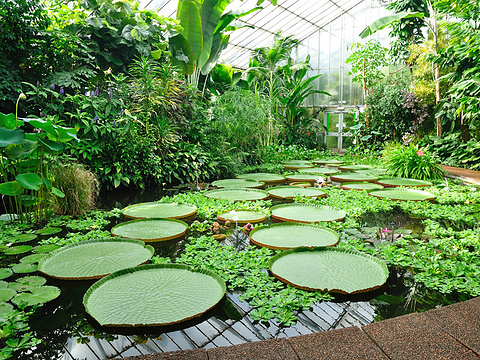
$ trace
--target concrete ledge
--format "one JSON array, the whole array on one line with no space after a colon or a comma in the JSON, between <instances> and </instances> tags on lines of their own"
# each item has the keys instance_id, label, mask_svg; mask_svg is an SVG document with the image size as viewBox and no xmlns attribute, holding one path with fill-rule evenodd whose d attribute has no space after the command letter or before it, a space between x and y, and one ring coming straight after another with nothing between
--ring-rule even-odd
<instances>
[{"instance_id":1,"label":"concrete ledge","mask_svg":"<svg viewBox=\"0 0 480 360\"><path fill-rule=\"evenodd\" d=\"M274 339L258 342L247 343L234 346L223 347L208 349L207 354L209 360L270 360L294 360L299 359L292 347L286 339Z\"/></svg>"},{"instance_id":2,"label":"concrete ledge","mask_svg":"<svg viewBox=\"0 0 480 360\"><path fill-rule=\"evenodd\" d=\"M199 349L178 351L165 353L154 353L152 354L135 356L124 358L126 360L187 360L185 359L192 360L208 360L207 353L205 349L201 348Z\"/></svg>"}]
</instances>

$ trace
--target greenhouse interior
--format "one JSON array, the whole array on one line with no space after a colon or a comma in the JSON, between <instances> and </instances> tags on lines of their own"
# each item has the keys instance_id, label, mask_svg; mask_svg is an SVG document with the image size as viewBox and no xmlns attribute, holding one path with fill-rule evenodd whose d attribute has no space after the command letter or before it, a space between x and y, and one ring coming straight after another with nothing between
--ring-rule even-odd
<instances>
[{"instance_id":1,"label":"greenhouse interior","mask_svg":"<svg viewBox=\"0 0 480 360\"><path fill-rule=\"evenodd\" d=\"M314 1L268 0L2 0L0 8L0 359L76 360L117 359L141 360L154 359L476 359L480 357L480 138L480 3L470 0L336 0Z\"/></svg>"}]
</instances>

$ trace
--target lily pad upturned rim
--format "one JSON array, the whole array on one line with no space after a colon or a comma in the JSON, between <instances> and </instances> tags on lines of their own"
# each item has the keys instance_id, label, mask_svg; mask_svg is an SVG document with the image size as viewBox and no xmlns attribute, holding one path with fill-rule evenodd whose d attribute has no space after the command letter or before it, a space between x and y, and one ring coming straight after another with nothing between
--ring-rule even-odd
<instances>
[{"instance_id":1,"label":"lily pad upturned rim","mask_svg":"<svg viewBox=\"0 0 480 360\"><path fill-rule=\"evenodd\" d=\"M220 189L241 188L246 188L259 189L264 187L265 183L261 181L249 179L243 179L234 178L230 179L225 179L217 180L212 182L212 185ZM231 185L228 184L231 183Z\"/></svg>"},{"instance_id":2,"label":"lily pad upturned rim","mask_svg":"<svg viewBox=\"0 0 480 360\"><path fill-rule=\"evenodd\" d=\"M77 276L61 276L57 274L52 274L51 269L48 269L48 262L55 258L72 249L76 249L88 246L93 244L112 243L110 244L128 243L137 245L146 251L150 253L150 256L145 256L144 261L135 264L131 264L125 267L131 267L140 265L150 260L155 251L153 247L145 244L145 242L139 240L122 238L109 238L105 239L101 239L87 240L67 245L53 251L40 260L38 266L38 271L43 274L53 278L65 280L88 280L101 278L113 272L120 270L118 267L105 273L92 275L84 273ZM131 250L127 255L131 258ZM70 260L69 262L70 266L72 263Z\"/></svg>"},{"instance_id":3,"label":"lily pad upturned rim","mask_svg":"<svg viewBox=\"0 0 480 360\"><path fill-rule=\"evenodd\" d=\"M342 165L338 167L339 170L346 171L367 170L373 169L373 167L369 165L365 165L359 164L357 165Z\"/></svg>"},{"instance_id":4,"label":"lily pad upturned rim","mask_svg":"<svg viewBox=\"0 0 480 360\"><path fill-rule=\"evenodd\" d=\"M339 173L339 170L335 169L331 167L314 167L312 168L299 169L300 174L301 173L308 174L316 174L319 176L321 175L328 176Z\"/></svg>"},{"instance_id":5,"label":"lily pad upturned rim","mask_svg":"<svg viewBox=\"0 0 480 360\"><path fill-rule=\"evenodd\" d=\"M286 181L285 176L279 174L269 173L249 173L245 174L242 174L237 176L237 178L244 179L249 179L256 180L262 182L263 182L267 185L279 184L283 184Z\"/></svg>"},{"instance_id":6,"label":"lily pad upturned rim","mask_svg":"<svg viewBox=\"0 0 480 360\"><path fill-rule=\"evenodd\" d=\"M330 164L336 166L338 165L339 166L344 164L344 161L339 160L335 159L315 159L310 161L315 164L323 164L328 165Z\"/></svg>"},{"instance_id":7,"label":"lily pad upturned rim","mask_svg":"<svg viewBox=\"0 0 480 360\"><path fill-rule=\"evenodd\" d=\"M310 187L280 186L276 186L278 187L273 187L266 189L270 197L283 200L286 199L292 199L298 196L314 197L319 198L328 196L326 192L315 188ZM295 192L305 193L303 195L294 194ZM283 195L279 194L278 191L286 193Z\"/></svg>"},{"instance_id":8,"label":"lily pad upturned rim","mask_svg":"<svg viewBox=\"0 0 480 360\"><path fill-rule=\"evenodd\" d=\"M129 239L140 240L144 242L161 242L171 240L179 239L187 233L188 229L188 224L181 220L173 219L157 219L142 219L132 220L120 223L113 227L111 231L112 236L121 238L125 239ZM122 227L127 226L134 223L145 222L145 223L150 222L159 222L162 221L168 223L168 222L181 224L185 229L179 233L174 234L157 238L151 238L145 239L147 238L131 237L126 237L114 232L114 230L117 230Z\"/></svg>"},{"instance_id":9,"label":"lily pad upturned rim","mask_svg":"<svg viewBox=\"0 0 480 360\"><path fill-rule=\"evenodd\" d=\"M280 253L274 256L269 260L268 267L271 274L281 281L297 288L312 291L326 291L334 293L347 294L355 294L367 292L378 289L384 285L388 279L389 274L387 265L384 262L377 258L372 256L355 250L349 249L326 247L317 247L313 248L301 247L280 252ZM376 285L348 292L341 289L332 289L303 286L294 283L275 273L272 269L273 266L277 260L295 253L323 252L324 251L329 251L346 254L348 256L352 255L364 258L374 263L380 267L384 275L381 281L377 281Z\"/></svg>"},{"instance_id":10,"label":"lily pad upturned rim","mask_svg":"<svg viewBox=\"0 0 480 360\"><path fill-rule=\"evenodd\" d=\"M383 190L383 186L379 184L368 182L347 182L340 185L340 188L344 190L357 190L361 191L364 190L368 192L371 191L379 190Z\"/></svg>"},{"instance_id":11,"label":"lily pad upturned rim","mask_svg":"<svg viewBox=\"0 0 480 360\"><path fill-rule=\"evenodd\" d=\"M220 189L210 190L204 193L204 197L205 196L209 198L220 199L228 200L236 202L241 201L249 201L264 200L268 199L268 194L265 190L256 189L240 188L238 189L230 188L227 189ZM217 194L225 194L232 193L230 194L240 191L245 194L251 194L262 195L260 196L254 196L243 198L245 199L235 198L232 194L231 198L227 197L216 197L212 195Z\"/></svg>"},{"instance_id":12,"label":"lily pad upturned rim","mask_svg":"<svg viewBox=\"0 0 480 360\"><path fill-rule=\"evenodd\" d=\"M400 188L394 187L396 188L388 188L381 190L369 192L369 195L382 199L387 199L395 201L433 201L436 197L435 195L426 191L422 190L406 188ZM414 195L416 194L419 196L416 198L407 198L411 196L407 195ZM406 194L407 196L401 196Z\"/></svg>"},{"instance_id":13,"label":"lily pad upturned rim","mask_svg":"<svg viewBox=\"0 0 480 360\"><path fill-rule=\"evenodd\" d=\"M425 187L432 186L432 183L428 181L415 179L403 178L387 178L383 179L379 179L375 181L377 183L385 187L397 187L401 186L408 187Z\"/></svg>"},{"instance_id":14,"label":"lily pad upturned rim","mask_svg":"<svg viewBox=\"0 0 480 360\"><path fill-rule=\"evenodd\" d=\"M251 242L259 246L264 247L271 249L278 250L283 250L302 247L310 248L322 246L329 247L335 246L339 241L339 234L333 230L316 224L304 223L286 222L282 222L284 223L279 223L257 227L252 230L249 235ZM289 247L281 246L276 246L269 243L259 241L255 239L255 233L262 231L267 231L270 229L276 229L282 227L289 228L296 227L301 228L299 227L309 228L317 230L326 232L332 235L336 240L335 242L327 245L305 246L306 245L300 246Z\"/></svg>"},{"instance_id":15,"label":"lily pad upturned rim","mask_svg":"<svg viewBox=\"0 0 480 360\"><path fill-rule=\"evenodd\" d=\"M375 182L378 178L379 177L368 174L364 174L358 173L352 172L354 173L340 174L332 175L331 178L332 181L341 183L346 182Z\"/></svg>"},{"instance_id":16,"label":"lily pad upturned rim","mask_svg":"<svg viewBox=\"0 0 480 360\"><path fill-rule=\"evenodd\" d=\"M323 205L308 204L298 203L294 203L292 204L282 204L276 205L271 207L271 218L280 221L286 222L305 223L314 223L325 222L340 221L344 219L347 213L343 210L337 210L331 207ZM285 208L289 207L295 207L299 209L303 207L303 210L309 208L327 210L325 209L331 210L334 212L338 212L340 216L327 220L315 220L311 221L294 218L288 218L281 216L275 215L274 213L276 209Z\"/></svg>"},{"instance_id":17,"label":"lily pad upturned rim","mask_svg":"<svg viewBox=\"0 0 480 360\"><path fill-rule=\"evenodd\" d=\"M267 215L264 214L256 210L246 209L233 209L234 211L235 210L237 214L240 213L245 213L261 215L256 218L245 218L241 219L239 216L238 223L239 224L245 224L250 223L254 224L255 223L259 223L263 222L267 219ZM217 215L217 220L221 221L222 222L226 222L227 220L232 221L234 220L225 216L231 213L232 210L228 211L222 212L218 214Z\"/></svg>"},{"instance_id":18,"label":"lily pad upturned rim","mask_svg":"<svg viewBox=\"0 0 480 360\"><path fill-rule=\"evenodd\" d=\"M323 177L317 174L313 174L301 173L299 174L295 174L287 175L287 180L290 181L296 181L294 182L301 181L305 181L310 183L314 183L319 177Z\"/></svg>"},{"instance_id":19,"label":"lily pad upturned rim","mask_svg":"<svg viewBox=\"0 0 480 360\"><path fill-rule=\"evenodd\" d=\"M113 273L97 281L87 290L83 298L83 304L87 312L98 322L103 326L118 327L152 326L163 326L178 323L200 316L217 305L225 295L226 291L226 285L224 280L217 274L211 271L204 269L196 269L186 265L180 264L154 264L150 265L143 265L132 268L123 269ZM194 273L199 273L213 278L218 284L220 288L219 296L215 296L212 301L212 305L206 309L202 309L187 317L173 321L168 322L142 323L130 324L100 323L96 317L90 312L88 303L94 292L107 282L119 277L133 273L144 271L152 271L165 268L172 269L177 269L183 271L188 271ZM136 307L131 307L131 309L136 309ZM174 282L169 282L174 285ZM179 304L175 304L177 307ZM139 311L143 311L141 308Z\"/></svg>"},{"instance_id":20,"label":"lily pad upturned rim","mask_svg":"<svg viewBox=\"0 0 480 360\"><path fill-rule=\"evenodd\" d=\"M179 219L187 219L194 216L196 214L197 208L195 205L191 204L180 203L170 202L166 203L154 202L146 202L144 203L139 203L130 205L122 209L122 213L126 218L135 219L160 218ZM165 207L165 205L177 205L183 208L185 208L185 212L178 213L173 216L150 216L146 215L141 217L141 214L132 214L130 210L137 210L142 207L151 206L154 205L158 205L158 207Z\"/></svg>"}]
</instances>

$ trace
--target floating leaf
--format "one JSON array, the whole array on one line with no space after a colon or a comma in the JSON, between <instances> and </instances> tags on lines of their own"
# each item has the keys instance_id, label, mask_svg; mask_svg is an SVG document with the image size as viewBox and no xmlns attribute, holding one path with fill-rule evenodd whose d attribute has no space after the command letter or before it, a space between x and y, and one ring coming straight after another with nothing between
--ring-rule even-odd
<instances>
[{"instance_id":1,"label":"floating leaf","mask_svg":"<svg viewBox=\"0 0 480 360\"><path fill-rule=\"evenodd\" d=\"M5 303L0 303L0 316L1 316L8 313L12 312L14 309L12 304L3 302Z\"/></svg>"},{"instance_id":2,"label":"floating leaf","mask_svg":"<svg viewBox=\"0 0 480 360\"><path fill-rule=\"evenodd\" d=\"M9 268L0 268L0 279L5 279L9 277L13 274L12 270Z\"/></svg>"},{"instance_id":3,"label":"floating leaf","mask_svg":"<svg viewBox=\"0 0 480 360\"><path fill-rule=\"evenodd\" d=\"M84 279L93 279L100 278L111 273L125 268L137 266L149 260L154 255L154 250L151 246L145 245L142 241L122 239L102 239L85 241L65 246L52 252L40 261L37 269L42 273L55 278L75 280Z\"/></svg>"},{"instance_id":4,"label":"floating leaf","mask_svg":"<svg viewBox=\"0 0 480 360\"><path fill-rule=\"evenodd\" d=\"M393 178L389 179L381 179L376 181L377 183L386 187L397 187L401 186L410 187L421 187L432 186L432 183L428 181L414 179L402 178Z\"/></svg>"},{"instance_id":5,"label":"floating leaf","mask_svg":"<svg viewBox=\"0 0 480 360\"><path fill-rule=\"evenodd\" d=\"M209 198L229 200L232 201L246 201L265 200L268 198L268 194L264 190L250 189L221 189L217 190L207 191L204 195Z\"/></svg>"},{"instance_id":6,"label":"floating leaf","mask_svg":"<svg viewBox=\"0 0 480 360\"><path fill-rule=\"evenodd\" d=\"M382 190L383 186L378 184L370 183L350 183L348 182L341 185L340 188L346 190L364 190L369 191L378 190Z\"/></svg>"},{"instance_id":7,"label":"floating leaf","mask_svg":"<svg viewBox=\"0 0 480 360\"><path fill-rule=\"evenodd\" d=\"M188 225L183 221L171 219L142 219L138 220L134 220L125 222L117 225L111 229L112 236L118 236L123 238L140 240L148 242L157 242L178 239L185 235L188 229Z\"/></svg>"},{"instance_id":8,"label":"floating leaf","mask_svg":"<svg viewBox=\"0 0 480 360\"><path fill-rule=\"evenodd\" d=\"M317 164L325 165L330 166L339 166L345 164L343 163L345 162L334 159L314 159L316 160L311 160L312 163Z\"/></svg>"},{"instance_id":9,"label":"floating leaf","mask_svg":"<svg viewBox=\"0 0 480 360\"><path fill-rule=\"evenodd\" d=\"M250 238L252 242L258 245L272 249L282 249L280 250L301 247L335 246L339 240L339 236L335 231L315 225L308 224L288 223L280 223L267 226L262 226L254 229L250 234Z\"/></svg>"},{"instance_id":10,"label":"floating leaf","mask_svg":"<svg viewBox=\"0 0 480 360\"><path fill-rule=\"evenodd\" d=\"M132 205L127 207L122 210L122 214L126 217L134 219L151 218L159 218L182 219L191 218L195 216L197 209L194 205L187 204L165 203L149 202L151 203L141 203Z\"/></svg>"},{"instance_id":11,"label":"floating leaf","mask_svg":"<svg viewBox=\"0 0 480 360\"><path fill-rule=\"evenodd\" d=\"M18 274L23 273L31 273L37 271L37 265L35 264L23 263L19 263L14 265L13 264L12 269L13 271Z\"/></svg>"},{"instance_id":12,"label":"floating leaf","mask_svg":"<svg viewBox=\"0 0 480 360\"><path fill-rule=\"evenodd\" d=\"M34 240L37 238L37 235L28 233L30 234L23 234L15 236L9 239L12 243L16 243L27 242Z\"/></svg>"},{"instance_id":13,"label":"floating leaf","mask_svg":"<svg viewBox=\"0 0 480 360\"><path fill-rule=\"evenodd\" d=\"M346 215L345 211L341 210L337 210L330 207L310 204L304 204L296 203L294 204L287 204L277 205L272 207L272 218L279 221L307 223L311 223L337 221L342 220Z\"/></svg>"},{"instance_id":14,"label":"floating leaf","mask_svg":"<svg viewBox=\"0 0 480 360\"><path fill-rule=\"evenodd\" d=\"M339 171L330 167L313 167L315 168L300 169L299 172L305 174L311 174L324 175L326 176L338 173Z\"/></svg>"},{"instance_id":15,"label":"floating leaf","mask_svg":"<svg viewBox=\"0 0 480 360\"><path fill-rule=\"evenodd\" d=\"M426 191L412 189L398 188L390 189L375 191L370 192L369 194L375 197L379 198L383 198L393 200L397 200L408 201L406 200L415 201L429 201L434 200L436 196Z\"/></svg>"},{"instance_id":16,"label":"floating leaf","mask_svg":"<svg viewBox=\"0 0 480 360\"><path fill-rule=\"evenodd\" d=\"M237 210L224 212L217 215L217 219L222 222L229 221L235 222L234 218L236 216L238 224L257 223L265 221L267 219L267 215L257 211L251 210L235 209Z\"/></svg>"},{"instance_id":17,"label":"floating leaf","mask_svg":"<svg viewBox=\"0 0 480 360\"><path fill-rule=\"evenodd\" d=\"M254 180L265 183L267 185L282 184L285 182L285 178L283 175L267 173L248 173L246 174L238 175L237 177L241 179L247 179Z\"/></svg>"},{"instance_id":18,"label":"floating leaf","mask_svg":"<svg viewBox=\"0 0 480 360\"><path fill-rule=\"evenodd\" d=\"M4 253L8 255L15 255L31 251L33 247L29 245L21 245L19 246L11 247L5 250Z\"/></svg>"},{"instance_id":19,"label":"floating leaf","mask_svg":"<svg viewBox=\"0 0 480 360\"><path fill-rule=\"evenodd\" d=\"M39 229L35 231L35 234L43 236L52 235L59 233L62 231L62 228L56 227L46 227L48 228Z\"/></svg>"},{"instance_id":20,"label":"floating leaf","mask_svg":"<svg viewBox=\"0 0 480 360\"><path fill-rule=\"evenodd\" d=\"M326 197L326 192L315 188L308 188L288 186L272 187L267 190L268 194L272 197L278 199L286 200L287 199L293 199L298 196L309 197L314 197L318 198L322 197Z\"/></svg>"},{"instance_id":21,"label":"floating leaf","mask_svg":"<svg viewBox=\"0 0 480 360\"><path fill-rule=\"evenodd\" d=\"M309 168L313 168L314 166L311 162L307 161L299 160L290 160L292 161L281 162L282 166L287 170L296 170Z\"/></svg>"},{"instance_id":22,"label":"floating leaf","mask_svg":"<svg viewBox=\"0 0 480 360\"><path fill-rule=\"evenodd\" d=\"M304 290L326 291L347 294L352 294L364 292L379 288L388 280L388 268L381 260L366 254L351 250L331 248L298 248L279 253L270 260L269 265L272 274L282 281Z\"/></svg>"},{"instance_id":23,"label":"floating leaf","mask_svg":"<svg viewBox=\"0 0 480 360\"><path fill-rule=\"evenodd\" d=\"M32 263L30 264L36 263L41 260L41 259L47 255L46 253L39 253L37 254L31 254L21 258L20 261L20 262L25 263Z\"/></svg>"},{"instance_id":24,"label":"floating leaf","mask_svg":"<svg viewBox=\"0 0 480 360\"><path fill-rule=\"evenodd\" d=\"M14 289L8 288L0 288L0 301L3 302L8 301L13 298L16 294L16 292Z\"/></svg>"},{"instance_id":25,"label":"floating leaf","mask_svg":"<svg viewBox=\"0 0 480 360\"><path fill-rule=\"evenodd\" d=\"M212 182L212 185L219 188L234 188L238 189L243 188L261 188L265 186L265 183L259 181L248 179L221 179L223 180L219 180Z\"/></svg>"},{"instance_id":26,"label":"floating leaf","mask_svg":"<svg viewBox=\"0 0 480 360\"><path fill-rule=\"evenodd\" d=\"M54 286L42 286L40 287L34 288L29 292L24 292L19 294L12 299L12 302L18 306L25 304L28 306L32 306L42 304L52 300L58 297L61 293L60 289Z\"/></svg>"},{"instance_id":27,"label":"floating leaf","mask_svg":"<svg viewBox=\"0 0 480 360\"><path fill-rule=\"evenodd\" d=\"M33 248L32 252L37 253L47 253L55 250L59 248L61 246L54 244L47 244L43 245L38 245Z\"/></svg>"},{"instance_id":28,"label":"floating leaf","mask_svg":"<svg viewBox=\"0 0 480 360\"><path fill-rule=\"evenodd\" d=\"M86 311L103 326L151 326L173 324L201 315L216 305L224 296L226 289L224 281L217 275L207 270L195 270L185 265L171 264L163 264L159 265L146 265L118 271L98 281L87 290L83 301Z\"/></svg>"},{"instance_id":29,"label":"floating leaf","mask_svg":"<svg viewBox=\"0 0 480 360\"><path fill-rule=\"evenodd\" d=\"M367 174L358 173L354 173L340 174L332 175L331 178L332 181L341 183L346 182L373 182L377 180L377 177L373 175Z\"/></svg>"},{"instance_id":30,"label":"floating leaf","mask_svg":"<svg viewBox=\"0 0 480 360\"><path fill-rule=\"evenodd\" d=\"M0 281L0 288L7 288L9 283L5 281L1 280Z\"/></svg>"},{"instance_id":31,"label":"floating leaf","mask_svg":"<svg viewBox=\"0 0 480 360\"><path fill-rule=\"evenodd\" d=\"M11 282L8 287L17 291L27 291L32 289L33 288L41 286L45 284L47 280L43 277L39 276L28 276L17 279L15 282Z\"/></svg>"},{"instance_id":32,"label":"floating leaf","mask_svg":"<svg viewBox=\"0 0 480 360\"><path fill-rule=\"evenodd\" d=\"M350 171L365 170L369 170L373 169L373 167L369 165L347 165L343 166L339 166L338 169L344 171Z\"/></svg>"},{"instance_id":33,"label":"floating leaf","mask_svg":"<svg viewBox=\"0 0 480 360\"><path fill-rule=\"evenodd\" d=\"M297 174L287 175L287 180L290 181L298 182L299 181L305 181L311 183L313 183L321 176L317 174L311 174L303 173L301 174Z\"/></svg>"}]
</instances>

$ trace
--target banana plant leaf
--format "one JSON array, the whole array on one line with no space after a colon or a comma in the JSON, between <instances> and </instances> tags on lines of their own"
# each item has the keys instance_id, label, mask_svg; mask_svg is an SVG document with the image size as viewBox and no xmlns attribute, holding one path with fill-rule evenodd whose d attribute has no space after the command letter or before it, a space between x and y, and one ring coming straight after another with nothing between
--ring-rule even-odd
<instances>
[{"instance_id":1,"label":"banana plant leaf","mask_svg":"<svg viewBox=\"0 0 480 360\"><path fill-rule=\"evenodd\" d=\"M322 197L326 197L327 193L323 191L315 188L306 187L308 188L292 186L279 186L277 187L272 187L267 190L268 194L273 198L284 200L289 200L293 199L298 196L309 197L314 197L318 198Z\"/></svg>"},{"instance_id":2,"label":"banana plant leaf","mask_svg":"<svg viewBox=\"0 0 480 360\"><path fill-rule=\"evenodd\" d=\"M84 241L62 247L52 252L40 260L38 266L38 270L42 273L53 278L69 280L74 280L97 279L119 270L140 265L150 260L154 253L154 249L149 245L145 245L142 241L123 239L103 239Z\"/></svg>"},{"instance_id":3,"label":"banana plant leaf","mask_svg":"<svg viewBox=\"0 0 480 360\"><path fill-rule=\"evenodd\" d=\"M373 191L368 194L378 198L407 201L407 200L414 201L431 201L435 199L435 195L432 194L426 191L412 189L398 188L393 189L386 189L377 191Z\"/></svg>"},{"instance_id":4,"label":"banana plant leaf","mask_svg":"<svg viewBox=\"0 0 480 360\"><path fill-rule=\"evenodd\" d=\"M132 239L141 240L147 242L158 242L179 239L187 233L188 229L188 225L183 221L171 219L140 219L125 222L114 226L111 230L112 235L128 239Z\"/></svg>"},{"instance_id":5,"label":"banana plant leaf","mask_svg":"<svg viewBox=\"0 0 480 360\"><path fill-rule=\"evenodd\" d=\"M375 182L386 187L397 187L401 186L408 187L423 187L432 186L432 183L428 181L414 179L402 178L392 178L388 179L380 179Z\"/></svg>"},{"instance_id":6,"label":"banana plant leaf","mask_svg":"<svg viewBox=\"0 0 480 360\"><path fill-rule=\"evenodd\" d=\"M395 14L389 15L378 19L364 29L358 36L363 39L373 34L377 31L383 29L393 23L402 19L407 18L415 17L422 18L424 17L424 13L418 12L411 13L407 12L400 12Z\"/></svg>"},{"instance_id":7,"label":"banana plant leaf","mask_svg":"<svg viewBox=\"0 0 480 360\"><path fill-rule=\"evenodd\" d=\"M309 223L327 222L344 220L346 212L342 210L337 210L327 206L308 204L294 203L296 204L285 204L273 206L271 209L271 217L278 221L290 222Z\"/></svg>"},{"instance_id":8,"label":"banana plant leaf","mask_svg":"<svg viewBox=\"0 0 480 360\"><path fill-rule=\"evenodd\" d=\"M329 247L334 246L339 242L339 235L335 231L315 225L309 224L287 223L279 223L268 226L258 227L251 231L250 236L250 241L257 245L273 249L278 249L282 250L300 247L314 247L325 246Z\"/></svg>"},{"instance_id":9,"label":"banana plant leaf","mask_svg":"<svg viewBox=\"0 0 480 360\"><path fill-rule=\"evenodd\" d=\"M212 181L212 185L218 188L234 188L238 189L243 188L261 188L265 186L265 183L259 181L248 179L224 179L220 180L217 180L213 182Z\"/></svg>"},{"instance_id":10,"label":"banana plant leaf","mask_svg":"<svg viewBox=\"0 0 480 360\"><path fill-rule=\"evenodd\" d=\"M366 292L379 288L386 283L389 274L386 264L377 258L357 251L344 249L317 247L319 248L300 248L284 251L271 258L269 265L270 270L275 277L282 281L300 289L318 291L326 291L334 293L351 294Z\"/></svg>"},{"instance_id":11,"label":"banana plant leaf","mask_svg":"<svg viewBox=\"0 0 480 360\"><path fill-rule=\"evenodd\" d=\"M371 183L348 183L348 182L341 185L340 188L346 190L363 190L367 191L382 190L384 187L382 185Z\"/></svg>"},{"instance_id":12,"label":"banana plant leaf","mask_svg":"<svg viewBox=\"0 0 480 360\"><path fill-rule=\"evenodd\" d=\"M331 176L331 180L335 182L341 183L348 182L372 182L377 181L378 177L368 174L357 173L353 172L355 173L350 173L336 174Z\"/></svg>"},{"instance_id":13,"label":"banana plant leaf","mask_svg":"<svg viewBox=\"0 0 480 360\"><path fill-rule=\"evenodd\" d=\"M277 174L265 173L248 173L246 174L239 175L236 177L243 179L247 179L259 181L265 183L266 185L283 184L285 181L285 176Z\"/></svg>"},{"instance_id":14,"label":"banana plant leaf","mask_svg":"<svg viewBox=\"0 0 480 360\"><path fill-rule=\"evenodd\" d=\"M245 201L266 200L268 197L268 193L264 191L256 189L249 189L243 188L245 189L223 189L207 191L204 195L209 198L228 200L233 201Z\"/></svg>"},{"instance_id":15,"label":"banana plant leaf","mask_svg":"<svg viewBox=\"0 0 480 360\"><path fill-rule=\"evenodd\" d=\"M222 222L228 221L235 222L234 218L236 216L238 224L257 223L263 222L267 219L267 215L264 214L258 211L253 210L235 209L234 211L230 211L219 213L216 219Z\"/></svg>"},{"instance_id":16,"label":"banana plant leaf","mask_svg":"<svg viewBox=\"0 0 480 360\"><path fill-rule=\"evenodd\" d=\"M133 219L156 218L183 219L192 218L195 216L197 210L196 206L189 204L167 203L150 202L148 203L142 203L131 205L123 209L122 213L125 217Z\"/></svg>"},{"instance_id":17,"label":"banana plant leaf","mask_svg":"<svg viewBox=\"0 0 480 360\"><path fill-rule=\"evenodd\" d=\"M339 171L336 169L331 168L327 167L315 167L313 168L300 169L299 171L300 173L309 174L327 175L337 174Z\"/></svg>"},{"instance_id":18,"label":"banana plant leaf","mask_svg":"<svg viewBox=\"0 0 480 360\"><path fill-rule=\"evenodd\" d=\"M141 326L159 326L177 323L199 316L212 308L224 297L226 289L225 282L216 274L206 270L195 270L188 266L176 264L162 264L158 265L145 265L118 271L98 281L87 290L83 300L86 311L102 326L128 327Z\"/></svg>"}]
</instances>

